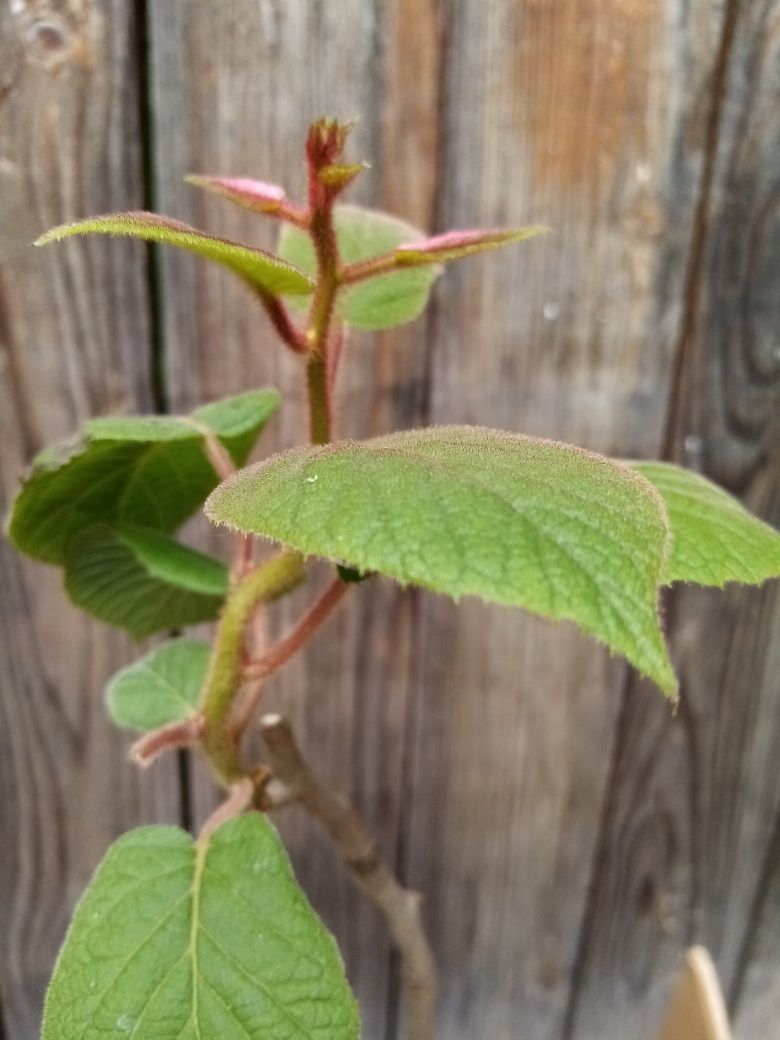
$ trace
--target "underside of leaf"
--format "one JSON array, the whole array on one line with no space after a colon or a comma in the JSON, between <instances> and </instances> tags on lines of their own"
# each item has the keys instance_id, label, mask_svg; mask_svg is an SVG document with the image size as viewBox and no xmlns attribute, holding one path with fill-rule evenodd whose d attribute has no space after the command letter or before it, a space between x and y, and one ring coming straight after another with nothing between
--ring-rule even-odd
<instances>
[{"instance_id":1,"label":"underside of leaf","mask_svg":"<svg viewBox=\"0 0 780 1040\"><path fill-rule=\"evenodd\" d=\"M152 529L126 525L114 527L97 524L85 528L69 542L65 562L65 587L72 601L102 621L128 630L135 638L140 639L157 632L213 619L217 616L227 591L227 572L221 561L191 549Z\"/></svg>"},{"instance_id":2,"label":"underside of leaf","mask_svg":"<svg viewBox=\"0 0 780 1040\"><path fill-rule=\"evenodd\" d=\"M199 507L219 479L204 450L204 427L215 434L238 466L243 463L266 422L279 406L277 392L260 389L206 405L187 416L122 416L90 420L79 435L43 451L35 459L12 506L8 534L15 545L30 556L52 563L62 563L70 540L84 528L96 523L134 523L171 533Z\"/></svg>"}]
</instances>

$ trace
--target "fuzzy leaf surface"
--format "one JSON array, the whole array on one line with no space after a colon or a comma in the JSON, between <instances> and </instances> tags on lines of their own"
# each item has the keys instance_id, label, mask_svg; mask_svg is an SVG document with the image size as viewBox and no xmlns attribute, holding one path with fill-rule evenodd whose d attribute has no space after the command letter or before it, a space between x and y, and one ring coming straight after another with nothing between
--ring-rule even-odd
<instances>
[{"instance_id":1,"label":"fuzzy leaf surface","mask_svg":"<svg viewBox=\"0 0 780 1040\"><path fill-rule=\"evenodd\" d=\"M131 831L112 845L77 907L48 990L41 1040L336 1040L358 1040L358 1016L335 942L316 916L296 882L285 851L270 821L254 812L231 820L197 843L176 827L150 826Z\"/></svg>"},{"instance_id":2,"label":"fuzzy leaf surface","mask_svg":"<svg viewBox=\"0 0 780 1040\"><path fill-rule=\"evenodd\" d=\"M402 244L394 251L399 264L411 266L441 262L448 262L481 252L502 247L548 233L550 229L543 226L528 226L523 228L454 230L413 243Z\"/></svg>"},{"instance_id":3,"label":"fuzzy leaf surface","mask_svg":"<svg viewBox=\"0 0 780 1040\"><path fill-rule=\"evenodd\" d=\"M112 678L106 690L106 702L110 716L119 726L144 731L193 717L196 713L200 692L206 677L211 651L208 645L191 639L177 638L158 646L148 654L116 673Z\"/></svg>"},{"instance_id":4,"label":"fuzzy leaf surface","mask_svg":"<svg viewBox=\"0 0 780 1040\"><path fill-rule=\"evenodd\" d=\"M768 578L780 576L780 533L748 512L739 501L705 477L672 464L659 462L632 463L633 467L655 486L665 501L672 532L671 550L662 578L664 584L682 581L708 586L722 587L728 581L757 585Z\"/></svg>"},{"instance_id":5,"label":"fuzzy leaf surface","mask_svg":"<svg viewBox=\"0 0 780 1040\"><path fill-rule=\"evenodd\" d=\"M268 252L207 234L180 222L157 214L141 211L134 211L96 216L53 228L38 239L34 244L40 246L75 236L94 233L133 238L177 246L220 264L239 276L253 288L276 294L306 294L312 290L312 282L304 273L285 260Z\"/></svg>"},{"instance_id":6,"label":"fuzzy leaf surface","mask_svg":"<svg viewBox=\"0 0 780 1040\"><path fill-rule=\"evenodd\" d=\"M407 323L419 316L426 305L432 284L441 272L441 266L427 261L426 265L386 274L343 290L338 303L339 315L348 325L361 330L379 330ZM345 263L354 263L391 252L400 245L422 239L422 233L408 224L384 213L351 206L336 206L334 212L334 220L341 259ZM304 231L286 225L281 232L279 254L311 277L316 275L316 258L310 238ZM300 301L290 300L293 306L300 305Z\"/></svg>"},{"instance_id":7,"label":"fuzzy leaf surface","mask_svg":"<svg viewBox=\"0 0 780 1040\"><path fill-rule=\"evenodd\" d=\"M105 417L88 421L78 436L45 449L37 456L12 507L8 533L15 546L29 555L51 563L63 563L70 540L81 530L96 523L128 522L171 532L190 516L218 483L218 477L204 451L203 427L216 434L237 465L242 465L262 429L279 406L278 393L259 389L204 406L188 417L164 416Z\"/></svg>"},{"instance_id":8,"label":"fuzzy leaf surface","mask_svg":"<svg viewBox=\"0 0 780 1040\"><path fill-rule=\"evenodd\" d=\"M151 528L127 525L96 524L85 528L69 541L65 561L65 588L73 603L105 622L127 629L137 640L156 632L216 618L224 599L228 585L227 569L221 561L196 551Z\"/></svg>"},{"instance_id":9,"label":"fuzzy leaf surface","mask_svg":"<svg viewBox=\"0 0 780 1040\"><path fill-rule=\"evenodd\" d=\"M438 427L372 439L290 450L238 473L213 491L205 507L212 521L275 539L304 553L328 557L362 572L371 571L457 597L471 594L503 604L520 606L552 619L569 619L623 655L668 693L676 688L659 622L656 599L669 539L665 507L654 487L627 466L565 444L474 427Z\"/></svg>"}]
</instances>

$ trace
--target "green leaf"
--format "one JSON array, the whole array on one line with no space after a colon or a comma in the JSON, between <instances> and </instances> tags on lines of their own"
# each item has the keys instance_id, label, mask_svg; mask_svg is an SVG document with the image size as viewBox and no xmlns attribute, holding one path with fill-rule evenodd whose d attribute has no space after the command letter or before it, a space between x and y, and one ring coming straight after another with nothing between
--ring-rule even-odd
<instances>
[{"instance_id":1,"label":"green leaf","mask_svg":"<svg viewBox=\"0 0 780 1040\"><path fill-rule=\"evenodd\" d=\"M41 1040L305 1040L357 1040L360 1031L357 1011L336 945L311 908L295 880L285 850L268 818L255 813L235 818L196 843L177 827L149 826L129 832L112 845L76 909L47 994Z\"/></svg>"},{"instance_id":2,"label":"green leaf","mask_svg":"<svg viewBox=\"0 0 780 1040\"><path fill-rule=\"evenodd\" d=\"M138 640L155 632L214 619L218 614L229 586L227 571L222 562L185 546L154 529L128 525L114 527L104 524L95 524L80 531L68 544L65 560L65 587L72 601L99 619L127 630Z\"/></svg>"},{"instance_id":3,"label":"green leaf","mask_svg":"<svg viewBox=\"0 0 780 1040\"><path fill-rule=\"evenodd\" d=\"M339 315L349 326L364 330L378 330L404 324L418 317L426 305L431 286L442 270L438 264L429 263L424 266L389 273L342 290L339 300ZM422 233L408 224L386 214L351 206L336 206L334 216L339 249L343 263L354 263L388 253L403 243L409 243L422 238ZM311 277L316 275L316 260L311 240L305 232L286 224L282 231L279 246L280 254ZM300 301L291 300L293 306L301 306Z\"/></svg>"},{"instance_id":4,"label":"green leaf","mask_svg":"<svg viewBox=\"0 0 780 1040\"><path fill-rule=\"evenodd\" d=\"M263 389L250 391L202 405L191 413L190 419L215 434L226 448L237 466L243 465L266 424L279 408L280 400L278 391Z\"/></svg>"},{"instance_id":5,"label":"green leaf","mask_svg":"<svg viewBox=\"0 0 780 1040\"><path fill-rule=\"evenodd\" d=\"M312 290L313 284L305 274L280 257L261 250L210 235L167 217L142 211L135 211L97 216L53 228L40 237L34 244L40 246L74 236L94 233L136 238L152 242L162 242L183 248L218 263L232 271L253 288L275 294L306 294Z\"/></svg>"},{"instance_id":6,"label":"green leaf","mask_svg":"<svg viewBox=\"0 0 780 1040\"><path fill-rule=\"evenodd\" d=\"M527 226L529 227L506 229L475 229L450 231L415 243L401 245L395 251L395 256L399 264L411 266L441 262L448 262L480 252L494 249L529 239L550 232L549 228L542 226Z\"/></svg>"},{"instance_id":7,"label":"green leaf","mask_svg":"<svg viewBox=\"0 0 780 1040\"><path fill-rule=\"evenodd\" d=\"M200 692L205 680L211 654L209 645L190 639L178 638L162 644L140 659L116 673L106 689L106 701L110 716L119 726L145 731L190 718L196 714Z\"/></svg>"},{"instance_id":8,"label":"green leaf","mask_svg":"<svg viewBox=\"0 0 780 1040\"><path fill-rule=\"evenodd\" d=\"M632 463L633 467L655 486L665 501L670 521L672 537L670 554L662 576L664 585L679 581L719 587L730 581L757 585L768 578L780 576L780 535L771 527L747 512L737 500L710 481L698 474L671 464L659 462Z\"/></svg>"},{"instance_id":9,"label":"green leaf","mask_svg":"<svg viewBox=\"0 0 780 1040\"><path fill-rule=\"evenodd\" d=\"M37 456L13 505L9 525L9 535L16 547L31 556L52 563L63 563L70 540L93 523L131 522L171 533L200 506L219 480L204 451L203 429L215 433L238 465L243 464L254 442L279 403L278 393L270 390L253 391L199 408L189 417L163 416L112 417L89 420L79 436L48 448Z\"/></svg>"},{"instance_id":10,"label":"green leaf","mask_svg":"<svg viewBox=\"0 0 780 1040\"><path fill-rule=\"evenodd\" d=\"M659 624L656 595L667 549L668 529L663 501L650 484L626 466L569 445L473 427L440 427L367 440L291 450L236 474L213 492L205 506L213 521L276 539L302 552L332 558L362 572L373 571L457 597L468 594L505 604L521 606L549 618L569 618L622 654L667 692L674 691L675 681Z\"/></svg>"}]
</instances>

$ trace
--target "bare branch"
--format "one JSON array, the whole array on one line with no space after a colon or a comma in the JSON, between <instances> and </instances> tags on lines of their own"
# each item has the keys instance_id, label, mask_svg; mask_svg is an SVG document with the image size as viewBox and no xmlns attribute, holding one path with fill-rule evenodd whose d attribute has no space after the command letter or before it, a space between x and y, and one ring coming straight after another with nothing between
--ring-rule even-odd
<instances>
[{"instance_id":1,"label":"bare branch","mask_svg":"<svg viewBox=\"0 0 780 1040\"><path fill-rule=\"evenodd\" d=\"M297 801L326 828L341 850L354 882L379 908L386 918L393 942L400 955L408 1021L408 1040L434 1040L437 989L437 975L434 957L422 925L419 893L404 889L381 857L375 841L369 836L349 803L322 785L303 758L287 720L275 713L261 718L261 731L269 753L272 776L265 789L266 806L271 808Z\"/></svg>"}]
</instances>

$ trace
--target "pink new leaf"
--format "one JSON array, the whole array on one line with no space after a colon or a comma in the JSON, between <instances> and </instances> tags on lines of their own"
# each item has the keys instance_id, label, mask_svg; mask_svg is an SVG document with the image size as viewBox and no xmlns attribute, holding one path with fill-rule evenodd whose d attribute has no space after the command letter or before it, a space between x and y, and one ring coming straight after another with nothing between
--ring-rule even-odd
<instances>
[{"instance_id":1,"label":"pink new leaf","mask_svg":"<svg viewBox=\"0 0 780 1040\"><path fill-rule=\"evenodd\" d=\"M549 232L549 228L542 226L529 226L521 228L488 230L476 229L451 231L416 242L401 245L397 247L394 254L396 262L399 266L414 266L455 260L479 252L501 247Z\"/></svg>"},{"instance_id":2,"label":"pink new leaf","mask_svg":"<svg viewBox=\"0 0 780 1040\"><path fill-rule=\"evenodd\" d=\"M268 252L207 234L170 218L142 211L135 211L97 216L54 228L42 235L34 244L43 245L73 236L92 233L129 237L155 242L162 242L183 248L221 264L235 273L254 289L266 294L306 294L313 290L313 282L295 266Z\"/></svg>"},{"instance_id":3,"label":"pink new leaf","mask_svg":"<svg viewBox=\"0 0 780 1040\"><path fill-rule=\"evenodd\" d=\"M231 177L200 175L191 174L185 177L185 181L231 201L245 209L287 220L299 226L305 226L306 213L287 199L284 189L280 186L245 177Z\"/></svg>"}]
</instances>

